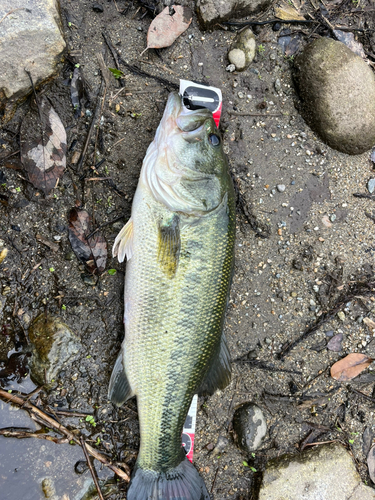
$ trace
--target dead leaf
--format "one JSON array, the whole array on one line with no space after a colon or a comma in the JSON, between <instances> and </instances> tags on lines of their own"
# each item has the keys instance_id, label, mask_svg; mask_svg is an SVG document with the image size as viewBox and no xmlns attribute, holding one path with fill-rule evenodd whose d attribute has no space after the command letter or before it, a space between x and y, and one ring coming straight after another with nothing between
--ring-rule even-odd
<instances>
[{"instance_id":1,"label":"dead leaf","mask_svg":"<svg viewBox=\"0 0 375 500\"><path fill-rule=\"evenodd\" d=\"M374 330L375 330L375 322L369 318L365 317L364 319L363 317L363 321L369 329Z\"/></svg>"},{"instance_id":2,"label":"dead leaf","mask_svg":"<svg viewBox=\"0 0 375 500\"><path fill-rule=\"evenodd\" d=\"M366 55L364 51L363 46L360 42L356 41L353 33L341 31L341 30L336 29L332 31L336 37L339 41L343 43L351 50L356 54L364 59L366 59Z\"/></svg>"},{"instance_id":3,"label":"dead leaf","mask_svg":"<svg viewBox=\"0 0 375 500\"><path fill-rule=\"evenodd\" d=\"M299 13L298 12L293 6L289 5L282 5L282 6L274 8L275 13L275 17L276 17L283 20L305 20L305 17Z\"/></svg>"},{"instance_id":4,"label":"dead leaf","mask_svg":"<svg viewBox=\"0 0 375 500\"><path fill-rule=\"evenodd\" d=\"M65 129L59 117L48 100L42 96L38 99L40 115L36 106L32 107L22 122L20 134L21 154L22 165L28 174L29 179L36 188L42 190L47 195L55 186L58 179L62 177L66 164L66 159L67 141Z\"/></svg>"},{"instance_id":5,"label":"dead leaf","mask_svg":"<svg viewBox=\"0 0 375 500\"><path fill-rule=\"evenodd\" d=\"M88 240L87 237L93 230L90 216L85 209L72 208L69 215L69 238L72 248L78 259L84 263L91 274L100 274L105 270L107 255L107 243L104 237L101 233L97 232L91 237Z\"/></svg>"},{"instance_id":6,"label":"dead leaf","mask_svg":"<svg viewBox=\"0 0 375 500\"><path fill-rule=\"evenodd\" d=\"M369 475L373 483L375 483L375 444L370 450L367 457L367 463L369 471Z\"/></svg>"},{"instance_id":7,"label":"dead leaf","mask_svg":"<svg viewBox=\"0 0 375 500\"><path fill-rule=\"evenodd\" d=\"M190 8L179 5L174 5L171 7L167 7L158 15L155 18L150 25L147 36L147 48L162 48L169 47L189 26L192 20L192 12Z\"/></svg>"},{"instance_id":8,"label":"dead leaf","mask_svg":"<svg viewBox=\"0 0 375 500\"><path fill-rule=\"evenodd\" d=\"M331 368L331 377L339 381L346 381L350 380L354 378L358 375L372 363L374 359L364 354L358 353L351 353L344 358L336 362Z\"/></svg>"},{"instance_id":9,"label":"dead leaf","mask_svg":"<svg viewBox=\"0 0 375 500\"><path fill-rule=\"evenodd\" d=\"M336 352L338 352L342 350L342 345L343 335L344 334L340 333L331 338L327 344L327 349Z\"/></svg>"}]
</instances>

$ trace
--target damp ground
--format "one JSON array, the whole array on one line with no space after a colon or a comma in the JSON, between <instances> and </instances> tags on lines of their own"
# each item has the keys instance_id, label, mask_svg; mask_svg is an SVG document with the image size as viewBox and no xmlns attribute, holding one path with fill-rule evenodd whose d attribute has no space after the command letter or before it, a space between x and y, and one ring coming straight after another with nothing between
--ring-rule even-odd
<instances>
[{"instance_id":1,"label":"damp ground","mask_svg":"<svg viewBox=\"0 0 375 500\"><path fill-rule=\"evenodd\" d=\"M68 52L57 79L42 90L62 120L68 135L68 168L56 189L46 198L26 181L16 154L1 164L2 194L9 198L7 206L0 204L0 240L9 253L0 268L1 292L0 359L5 370L10 355L23 352L30 322L43 312L58 315L81 338L81 354L62 369L49 392L42 390L32 400L52 413L67 410L94 416L95 426L84 418L57 414L64 426L79 430L90 444L114 461L133 467L140 441L135 399L117 409L106 399L110 374L123 337L123 287L125 267L109 256L106 270L96 284L72 253L67 234L69 209L81 203L90 213L111 247L118 232L128 218L143 158L161 117L169 92L180 78L206 82L222 89L224 107L220 126L232 173L239 192L235 270L225 328L233 363L232 381L225 390L209 398L199 398L194 462L216 499L251 498L268 459L299 450L304 442L339 440L351 451L363 480L369 482L362 437L366 426L373 432L373 387L375 378L371 369L349 383L339 383L330 377L330 365L350 352L363 352L375 358L375 339L362 317L374 318L375 298L359 294L349 301L344 299L357 284L374 282L374 222L368 215L375 211L372 199L354 197L353 193L367 193L367 182L374 174L368 153L352 157L332 150L316 137L295 109L296 98L291 78L292 59L285 55L271 24L257 28L257 58L245 73L227 73L227 52L235 33L228 31L201 32L194 17L191 27L167 50L142 54L151 17L135 4L123 15L126 2L103 2L103 13L94 12L91 3L62 0L63 23ZM90 471L74 466L85 459L80 447L32 438L25 440L0 436L0 481L3 499L36 498L82 499L90 483ZM263 444L253 455L246 455L233 445L231 421L237 405L250 401L257 403L266 415L268 432ZM136 74L120 64L123 88L113 76L102 100L102 78L96 55L101 52L109 68L116 65L103 37L103 31L125 61L154 76L169 80L170 85ZM80 64L90 94L79 119L75 118L68 83L75 64ZM24 412L0 402L0 427L26 428L42 432ZM30 104L27 100L0 134L4 145L11 152L18 150L19 129ZM25 374L10 375L4 389L30 392L36 387ZM98 124L82 167L72 162L76 151L82 151L95 112ZM312 334L289 350L285 348L342 302L340 318L335 313ZM327 332L343 333L342 351L334 353L326 348ZM210 451L221 435L230 442L220 456ZM118 490L108 495L111 500L124 498L126 485L118 481ZM101 480L110 479L114 475L94 461ZM56 248L42 244L40 237L55 244Z\"/></svg>"}]
</instances>

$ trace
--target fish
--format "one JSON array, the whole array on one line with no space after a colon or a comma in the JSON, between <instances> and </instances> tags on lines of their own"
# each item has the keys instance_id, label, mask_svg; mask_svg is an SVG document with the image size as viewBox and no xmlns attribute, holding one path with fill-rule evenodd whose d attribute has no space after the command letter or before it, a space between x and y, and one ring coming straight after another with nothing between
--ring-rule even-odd
<instances>
[{"instance_id":1,"label":"fish","mask_svg":"<svg viewBox=\"0 0 375 500\"><path fill-rule=\"evenodd\" d=\"M225 388L230 381L231 371L230 356L223 328L234 264L235 220L235 193L221 138L210 111L206 109L186 110L178 93L170 93L164 113L153 140L146 152L132 204L131 217L116 238L112 252L121 262L127 259L125 276L124 313L125 336L110 379L108 394L110 400L120 407L129 398L136 396L140 429L140 448L127 493L127 500L210 500L203 478L187 459L181 444L182 429L194 394L213 394L215 390Z\"/></svg>"}]
</instances>

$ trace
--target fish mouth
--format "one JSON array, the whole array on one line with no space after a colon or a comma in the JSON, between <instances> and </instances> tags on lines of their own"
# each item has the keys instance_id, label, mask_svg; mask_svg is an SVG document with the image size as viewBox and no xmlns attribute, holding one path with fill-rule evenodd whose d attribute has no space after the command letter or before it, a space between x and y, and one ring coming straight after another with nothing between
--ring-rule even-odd
<instances>
[{"instance_id":1,"label":"fish mouth","mask_svg":"<svg viewBox=\"0 0 375 500\"><path fill-rule=\"evenodd\" d=\"M175 133L189 133L194 132L196 133L200 131L207 120L213 120L211 111L205 108L194 110L190 110L183 106L181 96L176 93L172 93L169 95L163 118L164 126L168 135Z\"/></svg>"}]
</instances>

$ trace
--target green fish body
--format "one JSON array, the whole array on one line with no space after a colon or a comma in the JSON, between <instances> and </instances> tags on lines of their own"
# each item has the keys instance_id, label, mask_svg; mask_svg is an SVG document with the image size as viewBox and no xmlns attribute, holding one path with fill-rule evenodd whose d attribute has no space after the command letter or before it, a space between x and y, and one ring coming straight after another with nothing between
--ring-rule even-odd
<instances>
[{"instance_id":1,"label":"green fish body","mask_svg":"<svg viewBox=\"0 0 375 500\"><path fill-rule=\"evenodd\" d=\"M196 470L186 458L181 443L182 428L194 393L211 394L218 388L224 388L230 380L230 359L223 331L224 318L234 261L235 215L235 200L233 186L220 138L211 114L208 110L187 111L181 104L181 98L176 94L171 94L154 140L148 148L133 202L131 218L119 234L114 244L114 253L122 261L127 256L125 287L125 338L110 381L109 398L119 405L136 394L138 408L141 440L139 454L127 495L128 500L201 500L210 498L203 481Z\"/></svg>"}]
</instances>

